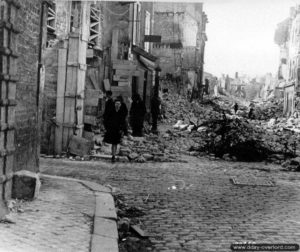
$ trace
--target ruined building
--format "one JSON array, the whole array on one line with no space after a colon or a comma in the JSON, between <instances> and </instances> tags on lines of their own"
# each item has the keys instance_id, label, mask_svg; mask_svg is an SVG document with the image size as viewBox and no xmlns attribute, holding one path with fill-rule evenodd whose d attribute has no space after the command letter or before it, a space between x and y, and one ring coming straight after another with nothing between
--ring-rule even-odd
<instances>
[{"instance_id":1,"label":"ruined building","mask_svg":"<svg viewBox=\"0 0 300 252\"><path fill-rule=\"evenodd\" d=\"M282 86L283 91L284 95L284 104L283 113L286 115L291 115L295 110L295 97L298 96L300 85L300 60L300 37L299 39L300 31L300 10L299 6L290 8L290 17L278 24L275 34L275 43L279 45L280 51L280 59L278 72L278 76L277 76L279 84L281 84L278 89Z\"/></svg>"},{"instance_id":2,"label":"ruined building","mask_svg":"<svg viewBox=\"0 0 300 252\"><path fill-rule=\"evenodd\" d=\"M54 154L60 154L66 151L71 137L75 135L91 138L93 127L97 126L103 109L103 99L105 91L111 90L114 96L122 95L125 102L129 106L129 99L135 92L140 94L149 110L151 90L153 84L156 64L156 58L151 53L152 46L145 38L153 33L153 4L145 2L66 1L60 0L47 1L47 7L44 18L43 46L42 55L45 78L43 102L42 143L41 147L43 153Z\"/></svg>"},{"instance_id":3,"label":"ruined building","mask_svg":"<svg viewBox=\"0 0 300 252\"><path fill-rule=\"evenodd\" d=\"M189 72L189 75L198 73L195 79L195 83L198 79L202 80L203 76L204 55L205 43L207 39L205 31L206 29L207 17L203 10L203 3L183 3L175 2L173 3L154 3L154 34L161 35L161 43L153 43L153 54L160 59L159 60L162 70L162 76L168 73L170 74L182 76Z\"/></svg>"}]
</instances>

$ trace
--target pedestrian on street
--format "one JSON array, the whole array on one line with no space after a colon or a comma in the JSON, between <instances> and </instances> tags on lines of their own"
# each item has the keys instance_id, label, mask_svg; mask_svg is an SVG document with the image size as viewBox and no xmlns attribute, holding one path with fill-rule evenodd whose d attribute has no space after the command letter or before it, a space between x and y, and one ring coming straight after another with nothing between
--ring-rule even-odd
<instances>
[{"instance_id":1,"label":"pedestrian on street","mask_svg":"<svg viewBox=\"0 0 300 252\"><path fill-rule=\"evenodd\" d=\"M190 82L188 80L187 82L187 98L190 99L191 98L192 90L192 86Z\"/></svg>"},{"instance_id":2,"label":"pedestrian on street","mask_svg":"<svg viewBox=\"0 0 300 252\"><path fill-rule=\"evenodd\" d=\"M111 113L106 116L105 119L105 125L107 126L105 134L104 139L103 141L107 143L112 144L112 157L111 161L115 163L115 158L117 150L117 145L121 143L122 133L124 129L124 117L123 113L121 109L121 100L117 98L114 102L114 107L111 111Z\"/></svg>"},{"instance_id":3,"label":"pedestrian on street","mask_svg":"<svg viewBox=\"0 0 300 252\"><path fill-rule=\"evenodd\" d=\"M204 93L207 95L209 95L209 81L206 77L205 82Z\"/></svg>"},{"instance_id":4,"label":"pedestrian on street","mask_svg":"<svg viewBox=\"0 0 300 252\"><path fill-rule=\"evenodd\" d=\"M248 118L250 119L254 119L254 108L252 107L251 106L248 114Z\"/></svg>"},{"instance_id":5,"label":"pedestrian on street","mask_svg":"<svg viewBox=\"0 0 300 252\"><path fill-rule=\"evenodd\" d=\"M132 98L132 102L130 110L130 123L132 130L132 136L136 136L140 137L143 136L144 118L146 113L146 108L144 103L139 94L135 93Z\"/></svg>"},{"instance_id":6,"label":"pedestrian on street","mask_svg":"<svg viewBox=\"0 0 300 252\"><path fill-rule=\"evenodd\" d=\"M121 108L120 108L124 123L123 126L123 132L125 136L128 136L128 110L127 106L124 101L123 97L120 95L116 98L121 101Z\"/></svg>"},{"instance_id":7,"label":"pedestrian on street","mask_svg":"<svg viewBox=\"0 0 300 252\"><path fill-rule=\"evenodd\" d=\"M237 103L235 103L234 108L235 113L236 115L238 110L239 108L239 107Z\"/></svg>"},{"instance_id":8,"label":"pedestrian on street","mask_svg":"<svg viewBox=\"0 0 300 252\"><path fill-rule=\"evenodd\" d=\"M158 133L157 124L158 118L160 113L160 109L161 101L160 99L157 91L155 91L151 100L151 108L152 122L152 126L151 131L156 134Z\"/></svg>"}]
</instances>

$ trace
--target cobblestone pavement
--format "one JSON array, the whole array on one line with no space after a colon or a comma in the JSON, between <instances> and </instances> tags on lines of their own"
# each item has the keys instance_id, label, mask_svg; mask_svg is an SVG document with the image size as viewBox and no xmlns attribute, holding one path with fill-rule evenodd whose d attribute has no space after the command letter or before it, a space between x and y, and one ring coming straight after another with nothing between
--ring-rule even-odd
<instances>
[{"instance_id":1,"label":"cobblestone pavement","mask_svg":"<svg viewBox=\"0 0 300 252\"><path fill-rule=\"evenodd\" d=\"M89 251L90 245L92 222L92 216L94 215L95 199L92 191L89 190L78 182L53 179L47 179L43 178L41 190L37 200L24 202L21 206L24 211L23 213L13 213L13 217L17 224L8 224L0 223L0 252L60 252Z\"/></svg>"},{"instance_id":2,"label":"cobblestone pavement","mask_svg":"<svg viewBox=\"0 0 300 252\"><path fill-rule=\"evenodd\" d=\"M120 163L112 164L104 162L84 162L66 161L51 159L42 159L41 164L42 172L92 180L119 188L129 205L141 207L145 210L146 215L139 218L144 230L152 234L150 239L153 245L151 250L158 251L183 251L224 252L230 251L230 244L234 242L249 241L255 242L300 243L300 173L282 172L279 166L256 163L227 162L218 160L199 159L192 157L187 157L189 163L160 163L126 164ZM233 176L245 176L259 179L264 178L274 182L275 186L271 187L263 186L242 186L234 185L229 179Z\"/></svg>"}]
</instances>

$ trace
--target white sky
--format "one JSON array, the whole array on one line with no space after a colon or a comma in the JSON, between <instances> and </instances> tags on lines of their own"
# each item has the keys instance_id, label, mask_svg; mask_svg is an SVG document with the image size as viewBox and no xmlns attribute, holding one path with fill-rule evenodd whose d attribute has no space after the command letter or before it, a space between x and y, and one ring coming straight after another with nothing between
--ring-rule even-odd
<instances>
[{"instance_id":1,"label":"white sky","mask_svg":"<svg viewBox=\"0 0 300 252\"><path fill-rule=\"evenodd\" d=\"M227 74L233 77L236 71L240 74L247 74L251 76L262 75L268 72L275 74L277 70L279 62L279 48L274 42L274 35L277 24L289 16L290 7L295 6L300 0L206 0L202 0L204 3L204 10L207 14L209 22L207 25L207 32L208 40L206 46L204 71L220 76L222 73Z\"/></svg>"}]
</instances>

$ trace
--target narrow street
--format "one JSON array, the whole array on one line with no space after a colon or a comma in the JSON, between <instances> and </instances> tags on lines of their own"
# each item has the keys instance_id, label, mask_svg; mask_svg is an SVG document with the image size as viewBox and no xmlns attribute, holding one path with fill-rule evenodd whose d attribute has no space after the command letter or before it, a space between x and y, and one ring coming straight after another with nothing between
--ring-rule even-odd
<instances>
[{"instance_id":1,"label":"narrow street","mask_svg":"<svg viewBox=\"0 0 300 252\"><path fill-rule=\"evenodd\" d=\"M120 242L120 251L210 251L214 252L229 251L231 244L235 242L276 243L297 243L300 239L300 211L300 173L283 172L281 166L269 165L262 163L252 163L232 162L204 159L186 156L187 163L145 163L141 164L133 163L128 164L120 163L113 164L99 161L95 162L75 161L55 159L41 159L41 172L48 174L65 176L89 180L114 187L114 194L129 206L142 210L146 214L140 217L132 218L132 222L139 223L145 232L149 233L151 242L141 250L122 250L122 242ZM246 177L252 185L234 185L231 180L232 177L241 178ZM261 180L274 182L274 186L254 185L261 184Z\"/></svg>"},{"instance_id":2,"label":"narrow street","mask_svg":"<svg viewBox=\"0 0 300 252\"><path fill-rule=\"evenodd\" d=\"M300 251L300 1L297 5L294 0L262 1L218 0L175 1L49 0L0 0L0 252L142 252L147 251L168 252Z\"/></svg>"}]
</instances>

